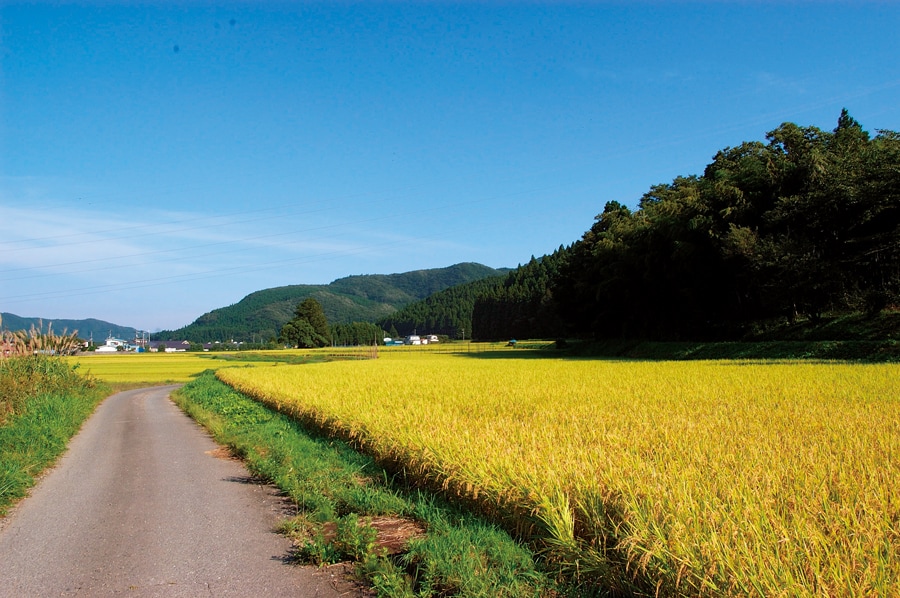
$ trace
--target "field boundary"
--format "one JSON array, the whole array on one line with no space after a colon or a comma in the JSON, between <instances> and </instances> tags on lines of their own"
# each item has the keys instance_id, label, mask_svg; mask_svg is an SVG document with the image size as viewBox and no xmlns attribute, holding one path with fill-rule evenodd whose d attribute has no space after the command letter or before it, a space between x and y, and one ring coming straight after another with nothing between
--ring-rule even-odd
<instances>
[{"instance_id":1,"label":"field boundary","mask_svg":"<svg viewBox=\"0 0 900 598\"><path fill-rule=\"evenodd\" d=\"M243 460L252 473L273 482L296 502L301 514L283 523L281 530L295 541L297 559L319 565L350 560L357 563L357 571L371 582L378 595L391 597L444 595L467 596L534 597L556 595L556 584L536 569L534 555L499 528L419 488L407 487L370 457L345 442L322 434L322 430L252 399L217 379L212 372L207 372L172 395L174 402ZM398 530L425 530L424 534L413 533L400 551L388 546L396 543L396 538L380 541L385 521L393 535Z\"/></svg>"}]
</instances>

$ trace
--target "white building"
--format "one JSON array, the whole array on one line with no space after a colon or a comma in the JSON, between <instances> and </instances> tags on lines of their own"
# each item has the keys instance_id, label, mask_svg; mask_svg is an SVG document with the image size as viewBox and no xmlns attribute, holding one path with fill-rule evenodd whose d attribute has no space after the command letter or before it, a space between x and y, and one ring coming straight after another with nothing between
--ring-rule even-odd
<instances>
[{"instance_id":1,"label":"white building","mask_svg":"<svg viewBox=\"0 0 900 598\"><path fill-rule=\"evenodd\" d=\"M96 352L101 353L109 352L111 353L126 350L128 349L128 344L125 340L109 337L106 340L104 345L97 347Z\"/></svg>"}]
</instances>

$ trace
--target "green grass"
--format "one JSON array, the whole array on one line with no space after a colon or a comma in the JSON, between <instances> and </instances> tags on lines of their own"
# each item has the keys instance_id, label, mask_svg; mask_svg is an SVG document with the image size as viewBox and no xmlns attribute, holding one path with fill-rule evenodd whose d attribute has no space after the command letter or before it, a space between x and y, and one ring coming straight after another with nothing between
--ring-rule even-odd
<instances>
[{"instance_id":1,"label":"green grass","mask_svg":"<svg viewBox=\"0 0 900 598\"><path fill-rule=\"evenodd\" d=\"M326 356L322 354L307 351L303 352L292 350L281 350L279 351L253 351L225 353L210 354L210 359L228 362L243 363L253 363L258 362L275 363L298 364L326 361Z\"/></svg>"},{"instance_id":2,"label":"green grass","mask_svg":"<svg viewBox=\"0 0 900 598\"><path fill-rule=\"evenodd\" d=\"M645 360L836 360L876 363L900 362L900 341L887 339L879 341L857 341L843 340L795 341L785 340L718 342L667 342L618 340L572 343L569 349L553 352L554 354L584 357L606 357Z\"/></svg>"},{"instance_id":3,"label":"green grass","mask_svg":"<svg viewBox=\"0 0 900 598\"><path fill-rule=\"evenodd\" d=\"M860 314L847 314L824 317L818 321L800 320L792 324L781 323L752 334L739 341L704 342L698 341L668 342L631 339L612 339L590 342L570 342L565 351L569 355L591 357L610 357L631 359L672 360L700 359L705 360L734 359L843 360L861 362L900 362L900 311L894 309L871 317Z\"/></svg>"},{"instance_id":4,"label":"green grass","mask_svg":"<svg viewBox=\"0 0 900 598\"><path fill-rule=\"evenodd\" d=\"M348 560L357 561L359 572L369 579L379 596L444 596L499 597L537 596L551 594L552 582L537 570L534 555L499 528L471 514L447 504L437 496L399 485L385 469L340 440L326 438L303 428L301 424L281 414L275 413L218 381L212 373L206 373L176 392L173 397L182 409L211 431L216 439L244 459L251 473L272 481L296 502L301 514L283 524L283 530L296 540L300 560L320 564ZM405 552L389 557L375 541L374 518L416 522L426 533L409 541Z\"/></svg>"},{"instance_id":5,"label":"green grass","mask_svg":"<svg viewBox=\"0 0 900 598\"><path fill-rule=\"evenodd\" d=\"M792 324L783 323L758 332L746 340L767 341L777 340L784 341L880 341L887 340L900 341L900 310L887 310L874 316L856 313L825 316L818 321L799 320Z\"/></svg>"},{"instance_id":6,"label":"green grass","mask_svg":"<svg viewBox=\"0 0 900 598\"><path fill-rule=\"evenodd\" d=\"M9 411L4 423L0 427L0 516L4 515L13 503L25 496L38 474L53 463L65 450L68 442L107 393L107 389L88 378L80 377L63 361L57 358L35 356L11 358L0 362L0 386L9 405L15 404L16 408Z\"/></svg>"}]
</instances>

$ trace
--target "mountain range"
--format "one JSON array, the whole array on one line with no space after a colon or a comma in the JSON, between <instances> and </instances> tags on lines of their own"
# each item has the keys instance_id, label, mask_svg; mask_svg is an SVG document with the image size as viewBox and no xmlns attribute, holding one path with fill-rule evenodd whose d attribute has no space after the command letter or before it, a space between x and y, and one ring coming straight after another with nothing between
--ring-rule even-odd
<instances>
[{"instance_id":1,"label":"mountain range","mask_svg":"<svg viewBox=\"0 0 900 598\"><path fill-rule=\"evenodd\" d=\"M29 330L33 327L44 332L51 330L56 334L77 332L79 337L86 340L93 339L96 343L101 344L109 336L125 339L134 338L137 331L132 327L123 326L96 319L53 319L33 317L23 317L10 313L0 313L2 329L11 331L24 330Z\"/></svg>"},{"instance_id":2,"label":"mountain range","mask_svg":"<svg viewBox=\"0 0 900 598\"><path fill-rule=\"evenodd\" d=\"M237 303L207 312L185 327L153 334L156 339L186 339L198 342L225 341L266 341L277 336L281 326L293 317L296 306L307 297L313 297L321 304L329 323L373 322L390 315L408 305L451 287L507 274L510 268L496 269L477 263L461 263L452 266L393 274L354 275L338 279L326 285L291 285L261 290L250 294ZM54 332L77 331L82 339L92 338L99 343L109 335L126 339L135 337L136 329L95 319L42 319L2 313L2 328L11 331L51 326Z\"/></svg>"}]
</instances>

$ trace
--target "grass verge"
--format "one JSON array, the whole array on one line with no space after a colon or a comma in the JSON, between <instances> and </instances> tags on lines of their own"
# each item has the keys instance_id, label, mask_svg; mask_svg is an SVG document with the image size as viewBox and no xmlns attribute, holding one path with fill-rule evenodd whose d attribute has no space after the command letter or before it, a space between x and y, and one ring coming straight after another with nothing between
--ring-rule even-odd
<instances>
[{"instance_id":1,"label":"grass verge","mask_svg":"<svg viewBox=\"0 0 900 598\"><path fill-rule=\"evenodd\" d=\"M0 516L5 515L10 506L25 495L37 476L64 452L68 442L107 394L107 388L90 379L76 375L73 369L57 358L36 356L11 358L0 362L0 388L7 392L15 379L21 392L15 395L15 408L0 425Z\"/></svg>"},{"instance_id":2,"label":"grass verge","mask_svg":"<svg viewBox=\"0 0 900 598\"><path fill-rule=\"evenodd\" d=\"M552 352L556 356L563 354L582 357L599 357L650 360L835 360L871 363L887 363L900 362L900 341L887 339L879 341L832 340L828 341L789 341L785 340L718 342L669 342L617 340L573 343L566 350Z\"/></svg>"},{"instance_id":3,"label":"grass verge","mask_svg":"<svg viewBox=\"0 0 900 598\"><path fill-rule=\"evenodd\" d=\"M544 596L555 593L552 582L536 568L534 555L499 528L450 505L434 495L394 484L387 471L343 442L318 436L287 416L272 411L217 380L210 371L173 394L173 399L183 410L209 430L216 439L244 459L251 472L275 483L297 503L301 514L283 524L283 531L295 540L299 560L317 564L353 560L379 596L445 596L498 597Z\"/></svg>"},{"instance_id":4,"label":"grass verge","mask_svg":"<svg viewBox=\"0 0 900 598\"><path fill-rule=\"evenodd\" d=\"M752 334L741 340L710 342L695 341L673 342L620 339L574 342L566 345L566 352L573 356L660 360L774 359L779 360L841 360L869 363L900 363L900 311L885 311L874 317L858 314L847 314L825 317L817 321L798 321L793 324L782 323Z\"/></svg>"}]
</instances>

